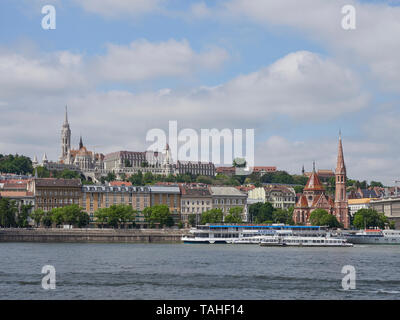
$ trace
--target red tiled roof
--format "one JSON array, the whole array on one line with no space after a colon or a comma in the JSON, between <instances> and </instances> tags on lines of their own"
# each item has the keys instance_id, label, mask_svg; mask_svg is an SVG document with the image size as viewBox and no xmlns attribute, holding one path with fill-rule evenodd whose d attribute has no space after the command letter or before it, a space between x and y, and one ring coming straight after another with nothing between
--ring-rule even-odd
<instances>
[{"instance_id":1,"label":"red tiled roof","mask_svg":"<svg viewBox=\"0 0 400 320\"><path fill-rule=\"evenodd\" d=\"M121 181L112 181L108 183L110 184L109 185L113 187L116 186L132 186L132 183L131 182Z\"/></svg>"},{"instance_id":2,"label":"red tiled roof","mask_svg":"<svg viewBox=\"0 0 400 320\"><path fill-rule=\"evenodd\" d=\"M1 197L12 198L17 198L22 197L33 196L33 194L32 192L22 191L4 191L0 192Z\"/></svg>"},{"instance_id":3,"label":"red tiled roof","mask_svg":"<svg viewBox=\"0 0 400 320\"><path fill-rule=\"evenodd\" d=\"M314 171L309 178L307 183L304 189L304 191L323 191L325 190L321 182L318 177L318 176Z\"/></svg>"},{"instance_id":4,"label":"red tiled roof","mask_svg":"<svg viewBox=\"0 0 400 320\"><path fill-rule=\"evenodd\" d=\"M79 179L68 179L48 178L36 178L34 179L36 186L43 187L57 186L58 187L80 187L81 185L81 180Z\"/></svg>"},{"instance_id":5,"label":"red tiled roof","mask_svg":"<svg viewBox=\"0 0 400 320\"><path fill-rule=\"evenodd\" d=\"M308 202L306 196L302 195L299 199L296 206L302 208L308 208Z\"/></svg>"}]
</instances>

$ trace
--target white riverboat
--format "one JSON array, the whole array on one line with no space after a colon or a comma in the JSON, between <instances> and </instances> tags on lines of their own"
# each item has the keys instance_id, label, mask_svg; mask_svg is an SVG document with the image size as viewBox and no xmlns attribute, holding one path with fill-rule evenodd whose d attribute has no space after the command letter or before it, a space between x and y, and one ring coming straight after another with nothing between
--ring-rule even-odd
<instances>
[{"instance_id":1,"label":"white riverboat","mask_svg":"<svg viewBox=\"0 0 400 320\"><path fill-rule=\"evenodd\" d=\"M348 242L356 244L387 244L391 245L400 244L400 230L392 230L370 229L366 229L360 231L356 233L349 233L344 235Z\"/></svg>"},{"instance_id":2,"label":"white riverboat","mask_svg":"<svg viewBox=\"0 0 400 320\"><path fill-rule=\"evenodd\" d=\"M191 228L190 235L184 236L182 238L183 243L199 243L216 244L220 243L239 244L259 244L266 237L275 235L276 231L283 230L291 230L294 236L322 236L326 234L326 231L322 228L318 226L289 226L281 224L266 225L246 224L207 224L198 226L195 228Z\"/></svg>"},{"instance_id":3,"label":"white riverboat","mask_svg":"<svg viewBox=\"0 0 400 320\"><path fill-rule=\"evenodd\" d=\"M275 246L306 247L352 247L354 244L347 242L345 238L332 237L328 231L325 236L308 236L294 235L291 230L277 230L276 234L271 236L267 236L263 238L260 242L260 246Z\"/></svg>"}]
</instances>

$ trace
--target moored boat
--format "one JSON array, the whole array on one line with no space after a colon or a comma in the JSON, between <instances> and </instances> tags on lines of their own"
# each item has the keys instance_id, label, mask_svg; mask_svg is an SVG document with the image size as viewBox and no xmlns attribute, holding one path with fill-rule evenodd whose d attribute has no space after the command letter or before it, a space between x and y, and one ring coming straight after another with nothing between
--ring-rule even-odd
<instances>
[{"instance_id":1,"label":"moored boat","mask_svg":"<svg viewBox=\"0 0 400 320\"><path fill-rule=\"evenodd\" d=\"M355 233L348 233L343 235L347 240L348 242L356 244L384 244L393 245L400 244L400 230L392 230L370 229L366 229Z\"/></svg>"},{"instance_id":2,"label":"moored boat","mask_svg":"<svg viewBox=\"0 0 400 320\"><path fill-rule=\"evenodd\" d=\"M326 230L318 226L290 226L282 224L265 225L259 224L205 224L190 229L190 235L182 236L182 241L185 243L201 243L216 244L220 243L233 244L259 244L264 239L269 236L273 236L276 232L291 231L294 236L303 236L307 237L314 236L323 236L326 234Z\"/></svg>"}]
</instances>

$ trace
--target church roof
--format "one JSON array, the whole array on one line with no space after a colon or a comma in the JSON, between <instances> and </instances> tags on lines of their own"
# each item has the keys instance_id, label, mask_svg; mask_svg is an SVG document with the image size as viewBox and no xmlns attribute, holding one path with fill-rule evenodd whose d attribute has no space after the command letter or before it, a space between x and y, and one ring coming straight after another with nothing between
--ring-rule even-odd
<instances>
[{"instance_id":1,"label":"church roof","mask_svg":"<svg viewBox=\"0 0 400 320\"><path fill-rule=\"evenodd\" d=\"M344 161L343 149L341 135L339 138L338 152L337 165L335 173L338 174L346 174L346 169Z\"/></svg>"},{"instance_id":2,"label":"church roof","mask_svg":"<svg viewBox=\"0 0 400 320\"><path fill-rule=\"evenodd\" d=\"M305 195L301 195L296 205L296 207L304 208L308 208L308 203L307 199Z\"/></svg>"},{"instance_id":3,"label":"church roof","mask_svg":"<svg viewBox=\"0 0 400 320\"><path fill-rule=\"evenodd\" d=\"M304 189L304 191L323 191L325 190L316 172L314 170L309 178L307 183Z\"/></svg>"}]
</instances>

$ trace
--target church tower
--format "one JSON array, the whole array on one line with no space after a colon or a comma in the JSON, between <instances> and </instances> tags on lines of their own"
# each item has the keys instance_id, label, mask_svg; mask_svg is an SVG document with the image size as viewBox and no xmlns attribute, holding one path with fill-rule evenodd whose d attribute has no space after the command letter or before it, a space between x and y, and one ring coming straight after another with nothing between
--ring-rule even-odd
<instances>
[{"instance_id":1,"label":"church tower","mask_svg":"<svg viewBox=\"0 0 400 320\"><path fill-rule=\"evenodd\" d=\"M344 161L342 141L340 133L339 135L339 143L338 150L337 165L335 173L336 182L335 203L335 214L339 222L343 224L345 229L350 227L348 204L346 190L346 169Z\"/></svg>"},{"instance_id":2,"label":"church tower","mask_svg":"<svg viewBox=\"0 0 400 320\"><path fill-rule=\"evenodd\" d=\"M66 160L71 147L71 132L68 121L67 108L67 106L65 106L65 118L64 122L62 126L61 135L61 147L62 151L61 153L60 160Z\"/></svg>"}]
</instances>

